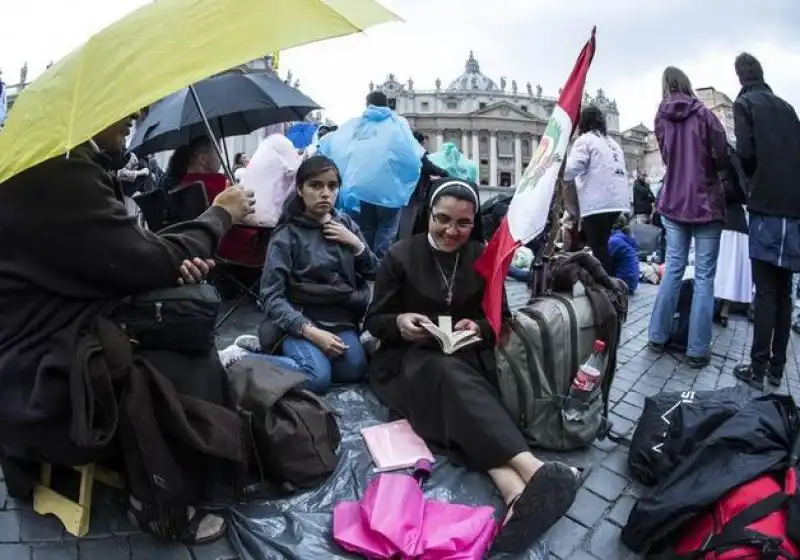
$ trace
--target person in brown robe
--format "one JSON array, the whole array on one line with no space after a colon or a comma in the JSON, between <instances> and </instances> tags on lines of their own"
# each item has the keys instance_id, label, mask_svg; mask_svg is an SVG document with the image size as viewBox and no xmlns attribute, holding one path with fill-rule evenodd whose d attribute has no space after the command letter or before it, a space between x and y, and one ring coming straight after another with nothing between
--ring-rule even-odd
<instances>
[{"instance_id":1,"label":"person in brown robe","mask_svg":"<svg viewBox=\"0 0 800 560\"><path fill-rule=\"evenodd\" d=\"M496 386L496 367L492 353L495 337L480 308L485 281L473 268L484 247L476 220L480 200L475 186L460 180L446 179L433 184L429 204L428 232L396 243L378 269L372 304L366 317L365 328L381 342L367 370L372 389L393 412L408 419L414 430L433 447L473 470L488 472L509 509L493 547L498 551L520 552L532 545L570 508L579 487L578 472L562 463L543 463L530 452L526 441L500 400ZM437 321L439 316L451 316L454 330L471 330L480 335L481 343L467 347L451 355L445 355L422 324Z\"/></svg>"},{"instance_id":2,"label":"person in brown robe","mask_svg":"<svg viewBox=\"0 0 800 560\"><path fill-rule=\"evenodd\" d=\"M125 209L112 155L121 155L135 115L131 116L98 133L94 138L64 154L45 161L0 184L0 388L0 456L10 494L26 483L15 484L11 472L21 473L16 458L30 458L65 465L75 465L104 460L118 449L89 449L75 443L70 431L73 413L70 391L70 374L79 356L80 341L109 306L123 298L152 290L200 281L208 272L219 241L232 226L251 212L252 198L240 187L228 189L217 197L210 208L194 221L178 224L159 234L141 229ZM191 357L167 351L151 358L155 367L172 381L177 392L224 407L224 371L216 356ZM220 536L225 532L221 517L199 514L189 508L187 541L196 542ZM201 488L212 483L203 479L203 466L189 462L194 486ZM140 512L142 506L132 496L131 507Z\"/></svg>"}]
</instances>

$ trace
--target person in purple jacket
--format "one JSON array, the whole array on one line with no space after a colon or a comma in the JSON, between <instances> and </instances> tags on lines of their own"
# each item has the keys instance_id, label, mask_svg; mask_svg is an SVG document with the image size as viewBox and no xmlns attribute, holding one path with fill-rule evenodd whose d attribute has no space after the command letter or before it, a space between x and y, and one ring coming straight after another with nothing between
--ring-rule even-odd
<instances>
[{"instance_id":1,"label":"person in purple jacket","mask_svg":"<svg viewBox=\"0 0 800 560\"><path fill-rule=\"evenodd\" d=\"M687 263L692 239L695 245L694 293L689 320L689 335L686 355L689 366L698 370L708 364L714 309L714 283L721 233L725 218L725 205L722 181L728 167L729 154L724 130L720 122L704 104L697 99L687 75L676 67L666 67L663 76L663 98L655 118L655 132L667 171L657 201L657 208L666 231L666 266L649 325L649 345L652 351L663 352L668 342L681 284Z\"/></svg>"}]
</instances>

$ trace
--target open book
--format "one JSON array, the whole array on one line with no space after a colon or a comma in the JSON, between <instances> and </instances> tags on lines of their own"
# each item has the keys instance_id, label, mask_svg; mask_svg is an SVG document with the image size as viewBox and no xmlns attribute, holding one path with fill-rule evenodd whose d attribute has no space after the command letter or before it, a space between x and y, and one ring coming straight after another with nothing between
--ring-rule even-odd
<instances>
[{"instance_id":1,"label":"open book","mask_svg":"<svg viewBox=\"0 0 800 560\"><path fill-rule=\"evenodd\" d=\"M430 322L421 323L421 326L433 335L441 346L443 353L449 355L475 343L479 342L482 338L477 334L470 331L452 331L452 319L448 316L440 316L438 326Z\"/></svg>"},{"instance_id":2,"label":"open book","mask_svg":"<svg viewBox=\"0 0 800 560\"><path fill-rule=\"evenodd\" d=\"M404 419L365 428L360 430L378 472L382 472L413 467L421 458L434 462L433 455L425 443L413 430L407 420Z\"/></svg>"}]
</instances>

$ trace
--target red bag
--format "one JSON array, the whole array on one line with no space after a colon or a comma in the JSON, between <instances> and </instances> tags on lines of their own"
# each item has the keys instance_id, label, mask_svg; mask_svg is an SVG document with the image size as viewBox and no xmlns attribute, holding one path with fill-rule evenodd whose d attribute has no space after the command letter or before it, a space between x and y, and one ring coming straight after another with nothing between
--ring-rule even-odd
<instances>
[{"instance_id":1,"label":"red bag","mask_svg":"<svg viewBox=\"0 0 800 560\"><path fill-rule=\"evenodd\" d=\"M798 492L797 469L791 468L786 471L783 487L773 475L763 475L731 491L715 504L711 511L695 518L690 522L675 551L675 557L682 559L715 560L800 560L800 548L788 538L789 520L788 507L789 501L800 499Z\"/></svg>"}]
</instances>

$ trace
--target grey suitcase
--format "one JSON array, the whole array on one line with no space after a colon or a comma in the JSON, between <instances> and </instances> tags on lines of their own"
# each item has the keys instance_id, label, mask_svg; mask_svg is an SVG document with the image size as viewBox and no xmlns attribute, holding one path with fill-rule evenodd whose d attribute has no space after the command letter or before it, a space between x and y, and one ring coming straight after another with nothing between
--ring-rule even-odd
<instances>
[{"instance_id":1,"label":"grey suitcase","mask_svg":"<svg viewBox=\"0 0 800 560\"><path fill-rule=\"evenodd\" d=\"M510 333L497 348L498 381L501 398L531 446L555 450L570 450L584 447L607 432L607 394L599 388L588 404L588 411L582 422L569 422L564 419L562 413L573 378L579 367L590 355L596 335L594 315L583 285L576 283L572 294L550 294L535 298L515 313L509 323ZM609 372L605 371L603 385L610 385Z\"/></svg>"}]
</instances>

